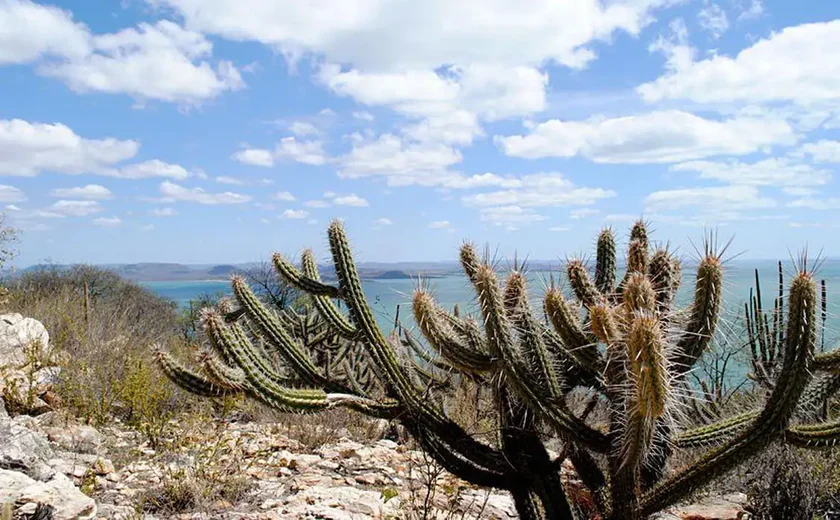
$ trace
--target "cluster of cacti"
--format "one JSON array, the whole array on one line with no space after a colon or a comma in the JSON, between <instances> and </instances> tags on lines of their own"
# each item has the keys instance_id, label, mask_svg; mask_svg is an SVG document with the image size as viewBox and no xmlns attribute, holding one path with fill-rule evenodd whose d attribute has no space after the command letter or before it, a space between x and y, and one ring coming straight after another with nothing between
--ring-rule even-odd
<instances>
[{"instance_id":1,"label":"cluster of cacti","mask_svg":"<svg viewBox=\"0 0 840 520\"><path fill-rule=\"evenodd\" d=\"M675 309L675 296L682 279L680 261L666 248L652 250L644 223L635 223L630 236L626 274L618 282L615 236L605 229L598 238L594 277L580 260L569 260L565 271L576 300L570 300L554 285L545 294L542 314L529 308L525 274L511 269L503 285L489 260L480 258L471 244L461 246L460 262L477 295L478 319L441 309L423 286L418 288L413 299L414 318L427 346L422 345L410 332L384 334L367 302L343 226L334 221L327 232L338 285L322 282L312 252L304 252L300 268L276 254L273 262L280 276L312 297L320 330L312 330L313 318L276 315L260 303L242 279L233 278L234 295L240 309L226 314L209 310L202 318L214 352L205 356L201 374L185 368L161 351L157 356L168 375L183 388L206 397L241 391L275 409L292 412L313 412L339 406L401 421L422 447L451 472L474 484L510 490L521 518L574 518L560 475L560 461L569 460L590 492L602 518L642 519L677 502L778 440L809 447L826 447L840 437L840 423L798 424L797 409L832 395L838 385L830 376L811 381L814 371L840 372L840 355L814 356L818 303L812 274L802 265L790 282L785 332L775 344L779 366L772 371L772 387L761 410L682 432L677 419L689 385L685 377L712 343L721 310L723 271L720 253L709 245L699 259L692 300L687 309ZM447 385L443 372L464 375L485 386L495 401L498 438L493 443L480 441L447 415L436 390ZM367 365L373 378L368 385L359 384L351 366L341 377L317 353L330 352L338 344L333 363L352 345L355 361ZM668 472L666 468L673 446L698 446L718 444L687 467ZM587 387L593 396L583 411L576 411L568 397L579 387ZM553 460L545 446L550 437L564 441L563 455ZM592 409L603 408L605 420L593 420ZM345 303L346 315L335 303Z\"/></svg>"}]
</instances>

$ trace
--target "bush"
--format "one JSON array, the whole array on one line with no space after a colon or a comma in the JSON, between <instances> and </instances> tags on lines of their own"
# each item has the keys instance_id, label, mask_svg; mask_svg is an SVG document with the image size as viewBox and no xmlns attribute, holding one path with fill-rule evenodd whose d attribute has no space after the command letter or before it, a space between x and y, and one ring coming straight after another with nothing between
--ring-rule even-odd
<instances>
[{"instance_id":1,"label":"bush","mask_svg":"<svg viewBox=\"0 0 840 520\"><path fill-rule=\"evenodd\" d=\"M9 296L5 312L17 312L41 321L50 333L54 357L61 370L57 390L65 405L86 421L101 424L115 416L138 426L165 422L174 412L189 406L186 396L172 387L151 362L151 345L161 343L177 348L185 348L177 339L182 322L175 304L108 270L90 266L75 266L71 268L48 267L25 273L7 284Z\"/></svg>"},{"instance_id":2,"label":"bush","mask_svg":"<svg viewBox=\"0 0 840 520\"><path fill-rule=\"evenodd\" d=\"M817 512L818 489L813 477L813 470L793 448L781 446L755 461L753 468L757 471L748 493L751 499L751 511L756 520L812 520Z\"/></svg>"}]
</instances>

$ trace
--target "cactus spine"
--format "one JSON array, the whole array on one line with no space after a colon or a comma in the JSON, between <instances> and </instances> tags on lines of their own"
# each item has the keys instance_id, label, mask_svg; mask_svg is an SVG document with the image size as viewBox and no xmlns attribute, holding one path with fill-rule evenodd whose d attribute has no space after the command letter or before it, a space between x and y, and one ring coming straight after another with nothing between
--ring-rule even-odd
<instances>
[{"instance_id":1,"label":"cactus spine","mask_svg":"<svg viewBox=\"0 0 840 520\"><path fill-rule=\"evenodd\" d=\"M808 422L840 388L840 354L815 354L818 304L814 279L803 265L790 284L785 317L781 295L774 306L773 328L760 308L760 295L747 305L751 343L769 391L763 408L689 430L679 420L680 393L672 389L686 386L686 375L712 343L721 309L723 270L719 252L709 245L699 260L691 304L686 310L675 309L675 296L681 281L681 263L667 248L651 249L647 227L641 220L632 227L627 255L627 271L617 284L615 233L607 228L598 237L594 280L582 260L571 259L565 269L576 302L568 299L553 285L543 297L544 320L529 307L526 275L515 265L502 284L496 271L466 242L459 251L462 268L475 290L480 316L475 319L457 308L451 313L437 304L425 287L418 287L412 301L413 314L428 348L397 322L395 332L387 336L378 326L364 292L342 224L334 221L327 230L338 286L322 282L312 251L304 251L300 268L276 253L272 261L280 277L311 296L313 311L305 315L267 310L241 278L232 279L238 309L205 312L202 319L212 348L201 355L199 371L188 368L160 349L155 356L164 372L178 385L205 398L241 393L282 411L302 413L342 406L370 415L400 420L423 447L449 471L474 484L509 490L523 519L572 519L572 509L562 489L558 462L549 458L544 442L554 436L564 441L564 453L592 494L599 515L610 520L644 518L671 505L777 441L810 448L829 448L840 438L840 422ZM488 444L471 437L439 404L451 378L460 376L487 387L496 404L497 442ZM710 447L697 461L664 477L672 447ZM576 414L567 403L568 393L583 386L592 396L584 410ZM592 423L592 411L602 406L606 421ZM281 365L274 365L268 353L278 353ZM349 312L341 311L335 300L342 301Z\"/></svg>"}]
</instances>

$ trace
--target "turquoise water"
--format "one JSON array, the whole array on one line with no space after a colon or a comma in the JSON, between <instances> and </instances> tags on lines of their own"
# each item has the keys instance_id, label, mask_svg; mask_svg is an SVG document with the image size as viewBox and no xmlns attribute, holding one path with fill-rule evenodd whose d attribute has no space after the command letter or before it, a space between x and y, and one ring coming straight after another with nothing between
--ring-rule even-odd
<instances>
[{"instance_id":1,"label":"turquoise water","mask_svg":"<svg viewBox=\"0 0 840 520\"><path fill-rule=\"evenodd\" d=\"M733 261L726 264L724 290L725 311L723 316L725 324L735 326L736 320L743 317L743 306L749 297L750 290L754 285L754 269L758 268L761 276L764 306L772 309L773 299L777 292L777 263L769 261L759 262ZM401 307L400 317L403 324L411 325L410 306L411 295L418 282L416 278L410 279L365 281L363 286L381 327L386 331L392 328L397 304ZM195 299L204 294L230 294L229 281L189 281L185 282L145 282L141 284L162 296L174 300L181 306L188 306L191 299ZM817 279L826 279L828 317L826 325L826 344L831 346L840 334L840 260L830 260L823 263L817 273ZM457 303L466 311L475 310L475 297L466 279L458 274L423 281L430 287L441 305L450 308ZM530 285L531 295L537 305L552 273L544 272L530 273ZM691 297L695 274L686 268L683 285L678 296L683 304ZM794 271L790 261L783 263L786 281Z\"/></svg>"}]
</instances>

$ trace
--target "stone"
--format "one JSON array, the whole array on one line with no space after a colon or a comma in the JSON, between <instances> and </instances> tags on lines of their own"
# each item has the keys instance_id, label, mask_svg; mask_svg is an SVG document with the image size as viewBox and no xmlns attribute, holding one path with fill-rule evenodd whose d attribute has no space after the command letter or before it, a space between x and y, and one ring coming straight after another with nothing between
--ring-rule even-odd
<instances>
[{"instance_id":1,"label":"stone","mask_svg":"<svg viewBox=\"0 0 840 520\"><path fill-rule=\"evenodd\" d=\"M70 479L62 474L57 474L51 479L45 482L39 482L20 472L0 469L0 502L13 502L19 507L23 506L32 508L27 504L41 504L53 507L53 518L57 520L83 520L96 518L97 508L95 501L81 492Z\"/></svg>"},{"instance_id":2,"label":"stone","mask_svg":"<svg viewBox=\"0 0 840 520\"><path fill-rule=\"evenodd\" d=\"M0 366L18 369L26 366L35 359L44 361L50 353L49 334L43 324L37 320L24 317L19 313L0 315Z\"/></svg>"},{"instance_id":3,"label":"stone","mask_svg":"<svg viewBox=\"0 0 840 520\"><path fill-rule=\"evenodd\" d=\"M0 468L7 470L19 471L36 480L46 480L52 477L55 472L46 462L54 457L54 453L46 439L41 435L26 428L14 421L6 419L0 421Z\"/></svg>"},{"instance_id":4,"label":"stone","mask_svg":"<svg viewBox=\"0 0 840 520\"><path fill-rule=\"evenodd\" d=\"M47 428L46 431L49 440L57 444L64 449L82 453L97 453L101 448L104 442L104 436L95 428L88 425L71 425L63 427L55 427Z\"/></svg>"}]
</instances>

